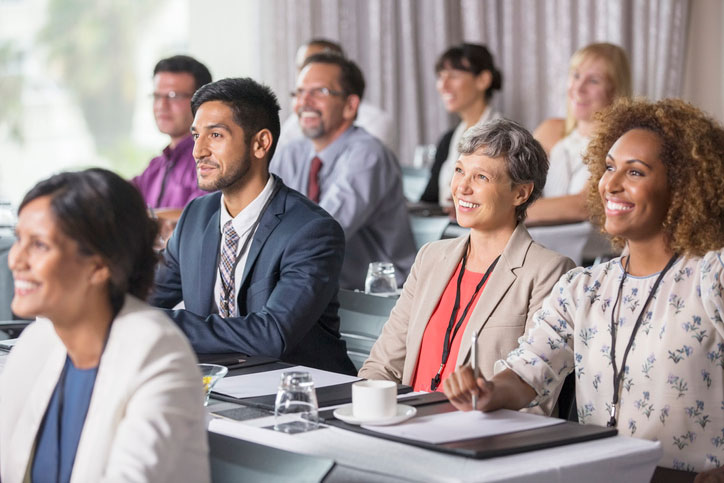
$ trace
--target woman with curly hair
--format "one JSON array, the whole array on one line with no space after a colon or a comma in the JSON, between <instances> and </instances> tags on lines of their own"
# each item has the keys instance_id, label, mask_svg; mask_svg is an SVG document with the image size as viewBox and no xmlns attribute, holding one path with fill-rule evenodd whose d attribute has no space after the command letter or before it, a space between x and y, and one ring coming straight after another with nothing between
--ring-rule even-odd
<instances>
[{"instance_id":1,"label":"woman with curly hair","mask_svg":"<svg viewBox=\"0 0 724 483\"><path fill-rule=\"evenodd\" d=\"M474 377L469 367L462 367L446 380L445 392L458 409L471 410L471 394L478 394L477 409L489 411L501 408L517 409L541 402L547 394L555 394L566 375L575 370L579 422L616 426L621 434L661 441L664 453L659 465L669 469L700 472L724 465L724 320L724 129L698 110L677 99L655 102L621 100L600 116L604 122L587 151L586 160L592 176L589 202L594 218L617 244L627 246L626 255L590 268L576 268L561 278L534 318L538 324L523 337L518 348L496 364L496 375L489 381Z\"/></svg>"}]
</instances>

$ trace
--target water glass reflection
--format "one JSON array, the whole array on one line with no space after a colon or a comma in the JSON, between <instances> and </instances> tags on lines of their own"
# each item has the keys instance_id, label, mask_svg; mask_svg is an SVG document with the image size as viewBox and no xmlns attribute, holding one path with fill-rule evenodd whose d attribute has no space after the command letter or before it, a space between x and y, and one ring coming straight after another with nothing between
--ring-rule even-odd
<instances>
[{"instance_id":1,"label":"water glass reflection","mask_svg":"<svg viewBox=\"0 0 724 483\"><path fill-rule=\"evenodd\" d=\"M275 404L275 430L291 434L309 431L317 428L319 424L317 398L312 378L309 373L292 371L282 373Z\"/></svg>"},{"instance_id":2,"label":"water glass reflection","mask_svg":"<svg viewBox=\"0 0 724 483\"><path fill-rule=\"evenodd\" d=\"M385 295L395 295L397 292L397 285L395 275L395 269L393 264L389 262L371 262L369 266L365 284L365 292L370 294Z\"/></svg>"}]
</instances>

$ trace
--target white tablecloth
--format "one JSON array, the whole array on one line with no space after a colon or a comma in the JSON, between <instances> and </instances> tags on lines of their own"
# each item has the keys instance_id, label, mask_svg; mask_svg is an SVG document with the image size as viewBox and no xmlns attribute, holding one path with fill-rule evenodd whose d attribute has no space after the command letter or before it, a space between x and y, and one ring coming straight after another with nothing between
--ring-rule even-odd
<instances>
[{"instance_id":1,"label":"white tablecloth","mask_svg":"<svg viewBox=\"0 0 724 483\"><path fill-rule=\"evenodd\" d=\"M374 481L378 475L391 475L413 481L428 482L504 482L569 483L583 481L587 483L638 482L649 481L662 452L660 443L620 436L508 456L481 460L446 454L331 427L296 435L278 433L262 427L273 424L273 417L242 422L214 419L209 424L210 431L294 452L330 458L343 465L369 471L369 481Z\"/></svg>"}]
</instances>

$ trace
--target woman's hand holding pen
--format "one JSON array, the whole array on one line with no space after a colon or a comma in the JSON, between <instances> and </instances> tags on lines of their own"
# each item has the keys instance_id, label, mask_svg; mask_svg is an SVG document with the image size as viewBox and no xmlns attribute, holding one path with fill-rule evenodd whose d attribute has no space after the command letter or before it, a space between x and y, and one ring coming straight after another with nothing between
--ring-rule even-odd
<instances>
[{"instance_id":1,"label":"woman's hand holding pen","mask_svg":"<svg viewBox=\"0 0 724 483\"><path fill-rule=\"evenodd\" d=\"M512 371L508 369L498 374L491 380L487 380L480 374L476 379L470 365L458 367L443 383L443 391L453 405L460 410L468 411L472 409L472 396L474 392L477 396L477 409L486 412L502 409L518 410L526 406L535 398L536 394L532 387L527 384Z\"/></svg>"},{"instance_id":2,"label":"woman's hand holding pen","mask_svg":"<svg viewBox=\"0 0 724 483\"><path fill-rule=\"evenodd\" d=\"M443 388L444 392L450 401L457 409L467 411L474 409L489 411L498 408L488 409L494 389L494 384L488 381L480 374L475 378L473 368L469 364L460 367L449 376L443 383ZM473 409L472 404L473 396L477 397L477 407Z\"/></svg>"}]
</instances>

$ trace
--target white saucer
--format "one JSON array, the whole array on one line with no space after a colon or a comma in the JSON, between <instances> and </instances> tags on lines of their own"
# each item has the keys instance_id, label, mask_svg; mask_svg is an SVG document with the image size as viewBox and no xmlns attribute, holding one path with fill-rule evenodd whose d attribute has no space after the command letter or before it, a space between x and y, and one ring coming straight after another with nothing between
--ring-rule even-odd
<instances>
[{"instance_id":1,"label":"white saucer","mask_svg":"<svg viewBox=\"0 0 724 483\"><path fill-rule=\"evenodd\" d=\"M390 425L402 422L414 416L417 412L415 407L402 404L398 404L396 408L396 414L392 417L381 419L360 419L353 416L352 408L352 404L347 404L336 409L333 413L336 418L349 424L358 425Z\"/></svg>"}]
</instances>

